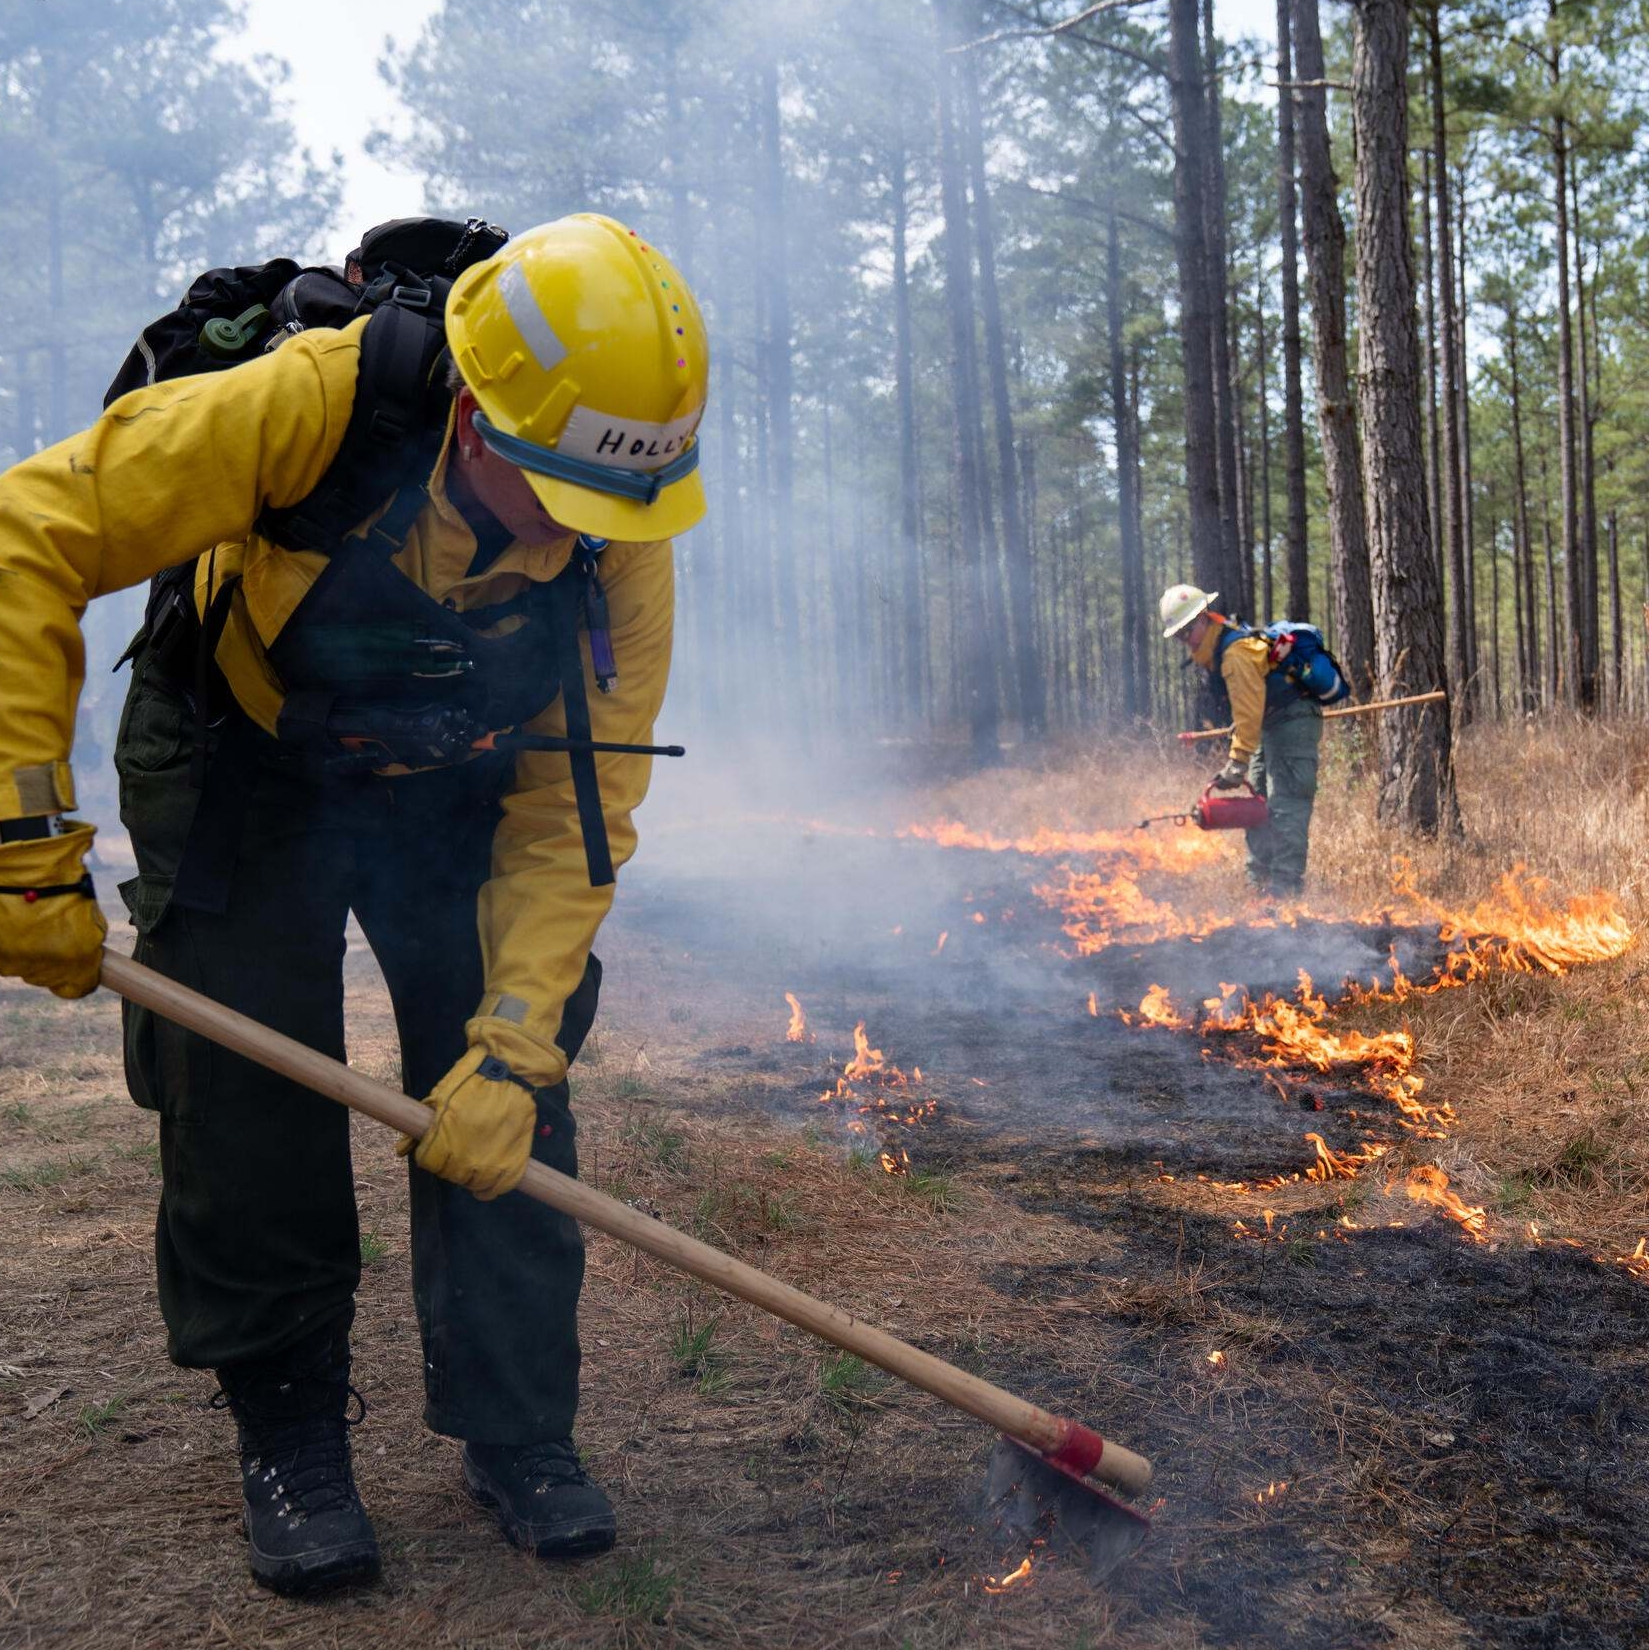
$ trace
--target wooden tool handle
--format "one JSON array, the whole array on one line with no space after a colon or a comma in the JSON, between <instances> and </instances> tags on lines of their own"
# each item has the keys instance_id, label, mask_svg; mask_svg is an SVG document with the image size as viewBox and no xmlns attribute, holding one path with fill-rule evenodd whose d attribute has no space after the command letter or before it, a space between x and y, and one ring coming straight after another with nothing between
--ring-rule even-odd
<instances>
[{"instance_id":1,"label":"wooden tool handle","mask_svg":"<svg viewBox=\"0 0 1649 1650\"><path fill-rule=\"evenodd\" d=\"M1325 720L1436 702L1446 699L1447 695L1444 690L1434 690L1427 693L1375 701L1328 710L1323 713ZM1181 743L1191 743L1228 737L1234 731L1230 725L1220 728L1181 732L1176 736Z\"/></svg>"},{"instance_id":2,"label":"wooden tool handle","mask_svg":"<svg viewBox=\"0 0 1649 1650\"><path fill-rule=\"evenodd\" d=\"M530 1162L518 1189L576 1219L863 1358L962 1411L997 1428L1072 1471L1138 1495L1150 1481L1153 1469L1145 1458L953 1366L540 1163ZM117 952L104 949L101 982L127 998L254 1061L415 1138L423 1136L432 1116L425 1105L194 991Z\"/></svg>"}]
</instances>

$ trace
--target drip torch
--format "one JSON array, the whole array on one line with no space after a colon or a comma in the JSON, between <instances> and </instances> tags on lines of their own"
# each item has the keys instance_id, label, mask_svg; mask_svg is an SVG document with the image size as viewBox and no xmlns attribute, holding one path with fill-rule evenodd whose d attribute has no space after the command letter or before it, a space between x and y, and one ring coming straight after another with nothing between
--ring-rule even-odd
<instances>
[{"instance_id":1,"label":"drip torch","mask_svg":"<svg viewBox=\"0 0 1649 1650\"><path fill-rule=\"evenodd\" d=\"M1266 799L1245 782L1240 791L1218 791L1210 784L1189 810L1149 817L1141 821L1137 828L1143 830L1156 823L1193 824L1203 830L1250 830L1265 826L1269 817Z\"/></svg>"}]
</instances>

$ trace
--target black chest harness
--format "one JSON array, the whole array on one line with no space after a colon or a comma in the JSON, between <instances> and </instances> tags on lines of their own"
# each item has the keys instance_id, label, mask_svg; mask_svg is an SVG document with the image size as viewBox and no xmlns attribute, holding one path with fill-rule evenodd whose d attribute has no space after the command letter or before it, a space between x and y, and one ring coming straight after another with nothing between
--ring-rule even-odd
<instances>
[{"instance_id":1,"label":"black chest harness","mask_svg":"<svg viewBox=\"0 0 1649 1650\"><path fill-rule=\"evenodd\" d=\"M450 397L444 381L443 291L420 305L391 302L376 310L363 332L356 398L339 453L313 492L293 507L264 512L258 533L284 549L321 551L328 563L266 652L285 694L275 733L280 757L328 775L364 775L397 764L421 770L469 762L478 752L542 750L567 752L592 887L615 880L594 762L596 752L681 755L681 747L634 746L593 741L580 637L587 632L597 687L609 692L618 678L598 560L606 541L581 535L563 573L505 600L465 612L426 593L392 563L429 499L427 484L443 443ZM237 580L212 589L204 619L192 637L197 738L193 778L202 793L173 898L196 909L223 910L255 758L256 730L231 704L208 763L214 656ZM161 654L160 667L179 687L179 647L165 645L170 624L193 630L193 562L157 579L142 637ZM515 733L554 703L563 696L567 737ZM381 510L371 529L357 533L359 522ZM482 552L470 572L482 572L490 556Z\"/></svg>"}]
</instances>

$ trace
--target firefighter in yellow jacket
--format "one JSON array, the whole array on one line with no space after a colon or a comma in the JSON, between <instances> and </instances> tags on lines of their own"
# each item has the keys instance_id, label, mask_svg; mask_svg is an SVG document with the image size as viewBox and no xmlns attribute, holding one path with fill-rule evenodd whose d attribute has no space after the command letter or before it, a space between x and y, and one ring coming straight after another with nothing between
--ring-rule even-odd
<instances>
[{"instance_id":1,"label":"firefighter in yellow jacket","mask_svg":"<svg viewBox=\"0 0 1649 1650\"><path fill-rule=\"evenodd\" d=\"M703 515L696 435L707 388L708 344L693 296L665 257L612 219L579 214L526 233L460 273L431 317L392 304L342 328L303 331L230 371L177 378L123 395L89 428L0 476L0 971L73 998L96 988L104 923L83 866L93 828L71 819L70 737L85 664L78 624L88 601L166 570L139 639L115 757L138 874L122 887L144 962L340 1059L345 921L356 914L384 971L397 1015L404 1087L435 1111L410 1167L414 1281L430 1427L463 1441L463 1479L513 1542L548 1557L600 1550L615 1539L614 1512L573 1448L583 1247L574 1222L510 1191L531 1157L577 1172L566 1076L594 1015L600 968L591 951L649 779L647 748L666 685L672 630L672 537ZM215 1371L237 1423L253 1575L276 1590L299 1593L375 1575L379 1549L350 1473L348 1339L360 1262L346 1111L130 1005L124 1051L133 1098L160 1113L159 1293L175 1362ZM368 456L410 476L385 500Z\"/></svg>"},{"instance_id":2,"label":"firefighter in yellow jacket","mask_svg":"<svg viewBox=\"0 0 1649 1650\"><path fill-rule=\"evenodd\" d=\"M1309 831L1316 793L1322 726L1321 705L1278 668L1266 636L1246 630L1211 610L1218 593L1178 584L1166 590L1160 602L1164 638L1181 640L1195 664L1219 676L1231 701L1232 729L1228 758L1213 780L1216 789L1236 789L1247 783L1268 800L1268 823L1246 833L1248 881L1258 894L1291 897L1302 893L1308 855Z\"/></svg>"}]
</instances>

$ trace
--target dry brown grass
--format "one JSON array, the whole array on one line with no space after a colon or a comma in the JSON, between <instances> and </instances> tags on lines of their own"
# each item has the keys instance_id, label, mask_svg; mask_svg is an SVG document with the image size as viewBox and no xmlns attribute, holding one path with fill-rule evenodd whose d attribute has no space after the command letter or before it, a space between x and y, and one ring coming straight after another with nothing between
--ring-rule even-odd
<instances>
[{"instance_id":1,"label":"dry brown grass","mask_svg":"<svg viewBox=\"0 0 1649 1650\"><path fill-rule=\"evenodd\" d=\"M1056 1570L1022 1593L983 1597L977 1579L1004 1559L972 1525L968 1498L990 1441L978 1427L609 1241L595 1237L582 1320L587 1361L581 1444L619 1506L621 1549L595 1564L550 1569L509 1552L458 1491L454 1445L423 1433L408 1282L403 1179L381 1130L356 1122L362 1226L376 1241L362 1290L357 1377L373 1409L356 1442L363 1489L385 1542L384 1584L350 1599L298 1606L259 1593L243 1573L229 1425L200 1411L211 1381L169 1367L152 1294L153 1121L121 1096L116 1007L0 990L0 1646L125 1646L1019 1646L1388 1645L1440 1650L1497 1642L1474 1609L1537 1617L1553 1575L1572 1576L1574 1598L1621 1585L1607 1537L1554 1519L1549 1538L1513 1525L1504 1501L1553 1495L1467 1439L1459 1360L1495 1300L1522 1301L1518 1235L1528 1220L1608 1256L1649 1232L1643 1088L1649 1068L1640 953L1560 978L1518 974L1356 1013L1363 1030L1403 1024L1417 1036L1429 1091L1459 1112L1447 1142L1414 1144L1494 1215L1494 1263L1450 1229L1318 1242L1310 1234L1343 1207L1372 1223L1389 1214L1378 1185L1287 1188L1272 1200L1302 1236L1274 1247L1219 1241L1241 1208L1209 1186L1090 1182L1012 1152L928 1191L846 1162L834 1144L761 1109L761 1093L710 1051L783 1033L759 958L748 981L707 978L688 957L619 921L605 946L610 980L601 1031L577 1079L584 1173L603 1188L990 1377L1106 1424L1155 1456L1165 1509L1151 1546L1108 1591ZM1428 894L1470 905L1519 861L1567 894L1597 885L1617 893L1635 924L1649 916L1642 852L1649 732L1563 723L1472 733L1459 763L1469 831L1462 843L1408 844L1377 828L1369 783L1332 732L1316 838L1314 905L1357 912L1387 901L1391 858L1409 854ZM1208 762L1137 746L1066 752L881 807L880 825L948 816L993 831L1117 827L1187 801ZM352 1054L379 1075L394 1071L388 1004L366 958L351 968ZM1202 911L1245 910L1224 852L1187 873L1179 897ZM1445 1314L1410 1340L1401 1321L1424 1298ZM1580 1269L1552 1274L1557 1293L1593 1287Z\"/></svg>"}]
</instances>

